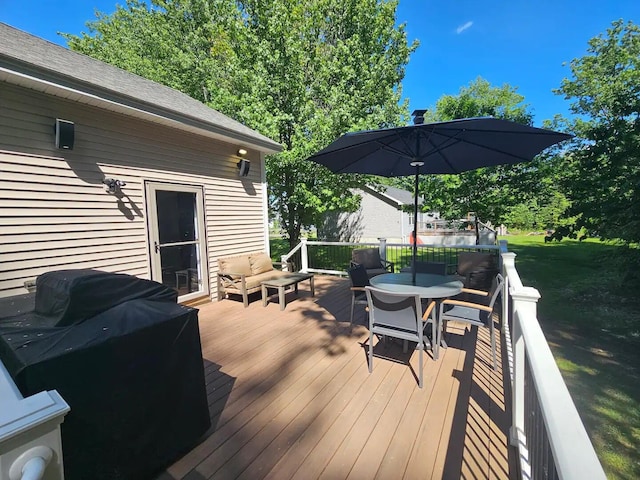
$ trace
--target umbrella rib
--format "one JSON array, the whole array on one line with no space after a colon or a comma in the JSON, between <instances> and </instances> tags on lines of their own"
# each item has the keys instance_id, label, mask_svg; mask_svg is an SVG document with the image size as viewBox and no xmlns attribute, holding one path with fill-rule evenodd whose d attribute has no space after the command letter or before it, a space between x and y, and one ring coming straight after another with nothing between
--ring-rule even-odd
<instances>
[{"instance_id":1,"label":"umbrella rib","mask_svg":"<svg viewBox=\"0 0 640 480\"><path fill-rule=\"evenodd\" d=\"M412 159L414 157L409 155L408 155L403 151L399 150L381 142L377 141L375 142L381 144L381 149L395 154L404 158Z\"/></svg>"},{"instance_id":2,"label":"umbrella rib","mask_svg":"<svg viewBox=\"0 0 640 480\"><path fill-rule=\"evenodd\" d=\"M501 154L507 155L522 161L530 161L532 158L525 157L497 148L484 145L480 143L471 141L467 139L455 138L461 133L470 131L486 133L498 133L502 135L542 135L541 133L527 132L507 132L496 130L466 130L462 131L457 131L455 135L451 136L444 135L443 132L437 132L441 135L446 136L447 140L454 140L450 143L444 143L440 146L436 146L431 139L431 136L427 137L427 141L435 148L424 155L421 155L422 158L438 153L442 156L449 167L456 173L461 173L453 167L442 151L462 141L470 145ZM546 135L553 135L550 133ZM539 152L540 154L544 149Z\"/></svg>"},{"instance_id":3,"label":"umbrella rib","mask_svg":"<svg viewBox=\"0 0 640 480\"><path fill-rule=\"evenodd\" d=\"M405 158L412 158L401 151L389 146L384 140L398 135L396 131L392 131L382 139L375 139L374 142L380 145L381 149ZM335 154L338 150L343 152L354 149L371 142L371 140L365 140L336 150L320 153L314 155L315 159L320 158L326 155L330 155ZM349 167L362 159L362 158L367 156L367 152L345 163L339 170L335 170L336 173L344 172Z\"/></svg>"},{"instance_id":4,"label":"umbrella rib","mask_svg":"<svg viewBox=\"0 0 640 480\"><path fill-rule=\"evenodd\" d=\"M449 160L447 156L441 151L443 147L436 147L433 143L433 142L429 137L427 140L430 144L434 146L434 150L431 151L430 154L439 153L442 157L443 158L445 163L449 166L454 174L459 174L460 172L453 165ZM458 140L450 144L452 145L461 141L459 140ZM449 146L448 144L447 147Z\"/></svg>"},{"instance_id":5,"label":"umbrella rib","mask_svg":"<svg viewBox=\"0 0 640 480\"><path fill-rule=\"evenodd\" d=\"M413 153L413 155L409 155L404 151L395 148L381 142L376 142L381 145L381 149L385 151L391 152L399 157L394 164L391 170L393 172L400 161L400 158L405 158L411 160L415 160L415 153L411 149L410 145L408 145L406 138L397 134L397 132L394 132L400 141L404 144L408 151Z\"/></svg>"},{"instance_id":6,"label":"umbrella rib","mask_svg":"<svg viewBox=\"0 0 640 480\"><path fill-rule=\"evenodd\" d=\"M324 152L319 152L312 156L315 158L319 158L328 155L334 154L338 151L347 151L367 144L371 142L368 138L358 142L344 147L336 148L336 149ZM391 132L391 134L379 139L374 139L375 143L380 143L384 145L381 140L383 140L395 134L395 132Z\"/></svg>"},{"instance_id":7,"label":"umbrella rib","mask_svg":"<svg viewBox=\"0 0 640 480\"><path fill-rule=\"evenodd\" d=\"M431 138L433 131L434 130L430 130L428 136L426 136L426 141L435 148L434 149L425 154L421 155L421 160L433 154L438 153L442 156L446 164L450 167L452 171L456 173L460 173L453 165L441 150L455 144L460 142L462 140L455 138L463 132L459 131L453 136L448 136L447 139L448 145L444 141L442 146L438 147L435 145Z\"/></svg>"}]
</instances>

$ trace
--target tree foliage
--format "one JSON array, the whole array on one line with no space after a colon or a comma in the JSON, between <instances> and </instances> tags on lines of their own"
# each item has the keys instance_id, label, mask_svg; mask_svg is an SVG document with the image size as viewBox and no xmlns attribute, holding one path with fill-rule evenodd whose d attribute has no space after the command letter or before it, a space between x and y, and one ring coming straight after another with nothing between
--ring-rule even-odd
<instances>
[{"instance_id":1,"label":"tree foliage","mask_svg":"<svg viewBox=\"0 0 640 480\"><path fill-rule=\"evenodd\" d=\"M349 193L349 188L362 185L366 178L360 176L334 175L324 168L305 159L347 131L396 125L406 122L407 104L401 102L401 83L411 53L418 45L408 43L403 25L395 26L396 0L151 0L127 0L126 6L121 6L111 15L98 14L97 20L88 24L91 33L78 36L67 35L71 48L181 90L281 143L285 151L267 158L267 177L270 203L292 245L298 240L302 228L317 224L326 211L357 209L359 198Z\"/></svg>"},{"instance_id":2,"label":"tree foliage","mask_svg":"<svg viewBox=\"0 0 640 480\"><path fill-rule=\"evenodd\" d=\"M579 142L568 157L564 169L563 184L572 203L569 214L578 217L575 227L563 233L574 234L576 229L583 228L605 239L619 239L629 243L640 242L640 90L640 28L631 22L625 23L621 20L614 22L607 32L590 40L587 54L570 62L573 79L564 79L557 92L572 101L570 110L579 116L573 123L573 129L579 138Z\"/></svg>"},{"instance_id":3,"label":"tree foliage","mask_svg":"<svg viewBox=\"0 0 640 480\"><path fill-rule=\"evenodd\" d=\"M513 208L522 213L523 205L536 205L536 212L547 204L551 192L555 190L552 179L556 163L552 155L538 157L534 162L507 166L487 167L455 175L422 175L420 182L420 193L425 198L424 209L431 211L439 211L443 218L452 219L465 217L468 212L475 212L478 218L495 223L502 223L514 218ZM515 88L507 84L497 87L478 77L467 86L461 88L457 95L445 95L437 101L435 107L429 109L425 115L425 121L444 121L462 118L491 116L530 125L533 119L529 106ZM406 188L409 180L404 180Z\"/></svg>"},{"instance_id":4,"label":"tree foliage","mask_svg":"<svg viewBox=\"0 0 640 480\"><path fill-rule=\"evenodd\" d=\"M202 102L226 105L229 97L235 96L234 92L241 78L236 67L239 63L234 46L238 41L240 22L240 14L233 1L219 0L212 2L205 0L172 1L156 0L150 3L140 0L127 0L125 6L118 5L112 15L96 12L96 20L88 23L89 33L83 33L79 36L64 34L70 48L181 91Z\"/></svg>"},{"instance_id":5,"label":"tree foliage","mask_svg":"<svg viewBox=\"0 0 640 480\"><path fill-rule=\"evenodd\" d=\"M517 88L506 84L499 87L492 86L486 79L478 77L467 86L461 88L457 95L443 95L436 103L435 107L428 110L425 115L425 121L443 121L464 118L487 116L515 121L524 124L531 125L533 120L529 105L524 103L525 98L517 92Z\"/></svg>"}]
</instances>

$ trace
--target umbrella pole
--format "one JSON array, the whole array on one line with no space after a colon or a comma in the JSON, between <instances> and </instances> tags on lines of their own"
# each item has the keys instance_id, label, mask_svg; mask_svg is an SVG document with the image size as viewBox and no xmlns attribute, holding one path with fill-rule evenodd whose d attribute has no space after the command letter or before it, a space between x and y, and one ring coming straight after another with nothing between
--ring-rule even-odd
<instances>
[{"instance_id":1,"label":"umbrella pole","mask_svg":"<svg viewBox=\"0 0 640 480\"><path fill-rule=\"evenodd\" d=\"M417 247L418 239L417 241L418 223L418 198L419 178L419 174L420 162L416 162L416 168L414 190L414 223L413 240L412 263L411 271L412 273L412 284L416 284L416 269Z\"/></svg>"}]
</instances>

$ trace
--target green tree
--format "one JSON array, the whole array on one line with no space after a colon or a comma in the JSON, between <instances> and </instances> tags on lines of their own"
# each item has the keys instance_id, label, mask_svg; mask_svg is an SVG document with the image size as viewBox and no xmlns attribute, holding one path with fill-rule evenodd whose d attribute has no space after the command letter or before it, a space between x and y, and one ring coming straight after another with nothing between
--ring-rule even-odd
<instances>
[{"instance_id":1,"label":"green tree","mask_svg":"<svg viewBox=\"0 0 640 480\"><path fill-rule=\"evenodd\" d=\"M536 215L539 208L536 201L534 200L527 203L521 203L511 207L505 215L505 222L511 229L528 230L533 229L536 224Z\"/></svg>"},{"instance_id":2,"label":"green tree","mask_svg":"<svg viewBox=\"0 0 640 480\"><path fill-rule=\"evenodd\" d=\"M407 102L401 102L401 83L410 54L418 45L408 43L403 25L395 26L396 0L250 0L235 2L228 0L175 0L155 1L128 0L111 15L99 14L97 20L89 24L90 32L79 37L68 36L70 47L181 90L281 143L285 151L266 159L270 204L292 246L298 241L302 228L319 223L325 212L356 209L360 198L349 193L349 188L360 186L368 179L362 176L334 175L324 168L305 159L347 131L403 124L407 118Z\"/></svg>"},{"instance_id":3,"label":"green tree","mask_svg":"<svg viewBox=\"0 0 640 480\"><path fill-rule=\"evenodd\" d=\"M150 3L140 0L127 0L125 6L117 5L116 11L109 15L96 11L96 21L87 23L89 33L83 33L79 36L64 34L70 48L181 91L202 102L217 105L227 105L233 98L242 78L237 67L239 63L235 48L240 33L241 17L234 1L226 0L217 0L213 2L205 0L164 1L156 0Z\"/></svg>"},{"instance_id":4,"label":"green tree","mask_svg":"<svg viewBox=\"0 0 640 480\"><path fill-rule=\"evenodd\" d=\"M523 230L545 230L556 229L563 226L566 221L562 216L570 205L567 199L560 191L552 191L548 196L545 204L541 206L535 198L525 203L519 203L509 208L504 217L504 223L511 228Z\"/></svg>"},{"instance_id":5,"label":"green tree","mask_svg":"<svg viewBox=\"0 0 640 480\"><path fill-rule=\"evenodd\" d=\"M533 117L529 110L529 105L524 102L525 98L517 92L517 88L506 84L499 87L492 86L489 82L481 77L478 77L467 86L461 88L457 95L443 95L436 103L435 107L428 110L425 115L425 121L441 121L482 116L491 116L498 118L506 119L529 125L533 122Z\"/></svg>"},{"instance_id":6,"label":"green tree","mask_svg":"<svg viewBox=\"0 0 640 480\"><path fill-rule=\"evenodd\" d=\"M445 219L464 218L468 212L475 212L480 219L498 224L514 218L510 213L516 205L545 205L555 187L553 182L549 180L556 166L552 156L546 155L538 158L532 162L507 166L487 167L455 175L423 175L420 182L420 192L425 198L425 210L438 210ZM461 88L457 95L445 95L437 101L435 107L429 109L425 115L426 121L443 121L461 118L491 116L530 125L533 118L523 96L518 93L516 88L506 84L497 88L482 78L477 78L467 86Z\"/></svg>"},{"instance_id":7,"label":"green tree","mask_svg":"<svg viewBox=\"0 0 640 480\"><path fill-rule=\"evenodd\" d=\"M565 160L563 180L571 205L568 214L576 217L576 224L562 233L575 235L576 229L583 228L606 239L619 239L628 243L635 243L640 241L640 131L640 28L631 22L625 23L618 19L606 33L589 40L587 55L570 61L570 66L573 78L563 80L561 86L556 92L571 101L571 111L579 116L573 123L573 128L578 137L577 144Z\"/></svg>"},{"instance_id":8,"label":"green tree","mask_svg":"<svg viewBox=\"0 0 640 480\"><path fill-rule=\"evenodd\" d=\"M268 105L268 113L273 120L268 134L282 143L286 151L271 160L268 165L269 192L290 241L295 243L302 227L318 224L327 212L356 209L360 199L350 194L348 189L362 184L366 178L359 176L336 175L305 159L347 131L396 125L406 118L406 103L400 104L400 85L409 56L415 45L408 45L403 26L395 27L396 1L354 0L345 1L283 0L278 2L250 1L245 3L250 20L247 24L252 46L250 59L259 77L266 79L255 95ZM255 123L247 118L249 125L258 125L259 118Z\"/></svg>"}]
</instances>

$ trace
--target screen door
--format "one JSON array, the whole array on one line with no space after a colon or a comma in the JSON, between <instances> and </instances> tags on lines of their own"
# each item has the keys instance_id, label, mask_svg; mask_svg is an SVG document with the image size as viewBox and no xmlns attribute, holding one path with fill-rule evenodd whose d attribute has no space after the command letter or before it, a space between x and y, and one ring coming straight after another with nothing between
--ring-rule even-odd
<instances>
[{"instance_id":1,"label":"screen door","mask_svg":"<svg viewBox=\"0 0 640 480\"><path fill-rule=\"evenodd\" d=\"M204 231L203 187L153 182L146 183L152 279L177 290L181 301L209 294L208 275L206 275L206 247Z\"/></svg>"}]
</instances>

